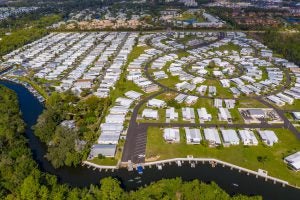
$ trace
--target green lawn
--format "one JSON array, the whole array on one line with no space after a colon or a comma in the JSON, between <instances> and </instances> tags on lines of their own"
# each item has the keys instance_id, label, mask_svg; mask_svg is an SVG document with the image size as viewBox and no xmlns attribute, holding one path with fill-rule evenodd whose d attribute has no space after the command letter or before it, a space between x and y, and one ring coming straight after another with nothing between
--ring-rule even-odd
<instances>
[{"instance_id":1,"label":"green lawn","mask_svg":"<svg viewBox=\"0 0 300 200\"><path fill-rule=\"evenodd\" d=\"M101 159L97 158L92 159L94 160L88 161L99 165L114 166L116 166L118 162L118 160L114 158L103 158Z\"/></svg>"},{"instance_id":2,"label":"green lawn","mask_svg":"<svg viewBox=\"0 0 300 200\"><path fill-rule=\"evenodd\" d=\"M202 85L215 86L217 90L217 94L216 97L223 98L232 98L233 96L233 95L229 88L224 88L219 81L220 80L214 79L208 79L210 80L206 80L203 84L202 82ZM208 92L208 89L207 90Z\"/></svg>"},{"instance_id":3,"label":"green lawn","mask_svg":"<svg viewBox=\"0 0 300 200\"><path fill-rule=\"evenodd\" d=\"M256 171L259 168L267 170L269 175L286 180L290 183L300 185L300 172L296 172L289 170L283 161L283 157L300 150L300 142L292 133L285 129L274 129L279 139L279 143L274 145L273 147L267 147L261 143L257 146L249 147L245 147L241 145L224 148L213 148L205 147L202 145L187 145L183 131L181 129L181 142L178 144L169 144L164 141L162 136L163 130L157 127L149 127L146 150L146 160L150 158L155 158L160 160L178 157L185 157L188 155L193 155L194 157L211 158L215 158L238 165L242 167L248 168ZM267 160L263 164L257 160L257 156L267 156Z\"/></svg>"},{"instance_id":4,"label":"green lawn","mask_svg":"<svg viewBox=\"0 0 300 200\"><path fill-rule=\"evenodd\" d=\"M227 50L230 51L235 51L240 52L241 48L241 47L230 42L230 43L227 44L214 49L214 50L223 51Z\"/></svg>"},{"instance_id":5,"label":"green lawn","mask_svg":"<svg viewBox=\"0 0 300 200\"><path fill-rule=\"evenodd\" d=\"M238 100L238 102L237 106L240 108L266 108L266 106L260 102L254 99L250 98L244 99L246 98L242 98Z\"/></svg>"},{"instance_id":6,"label":"green lawn","mask_svg":"<svg viewBox=\"0 0 300 200\"><path fill-rule=\"evenodd\" d=\"M190 20L194 19L198 22L205 22L205 20L200 12L198 13L194 12L196 13L183 12L185 13L182 13L181 17L178 17L175 19L180 20Z\"/></svg>"},{"instance_id":7,"label":"green lawn","mask_svg":"<svg viewBox=\"0 0 300 200\"><path fill-rule=\"evenodd\" d=\"M300 110L300 100L295 99L293 104L291 104L291 105L286 103L284 106L280 107L281 109L286 110Z\"/></svg>"}]
</instances>

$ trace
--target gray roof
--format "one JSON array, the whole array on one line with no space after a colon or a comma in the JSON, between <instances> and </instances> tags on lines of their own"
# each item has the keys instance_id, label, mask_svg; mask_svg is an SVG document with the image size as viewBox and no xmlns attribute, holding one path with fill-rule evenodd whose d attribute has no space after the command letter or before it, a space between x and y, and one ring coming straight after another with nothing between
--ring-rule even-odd
<instances>
[{"instance_id":1,"label":"gray roof","mask_svg":"<svg viewBox=\"0 0 300 200\"><path fill-rule=\"evenodd\" d=\"M116 145L114 144L95 144L94 146L93 144L90 154L91 157L96 157L100 154L107 157L114 157L115 155L116 149Z\"/></svg>"}]
</instances>

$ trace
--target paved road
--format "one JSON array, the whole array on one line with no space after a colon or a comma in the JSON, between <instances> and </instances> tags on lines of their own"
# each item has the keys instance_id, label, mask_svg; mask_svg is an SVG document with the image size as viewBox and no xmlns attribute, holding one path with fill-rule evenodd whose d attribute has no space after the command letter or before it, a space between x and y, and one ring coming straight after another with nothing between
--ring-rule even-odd
<instances>
[{"instance_id":1,"label":"paved road","mask_svg":"<svg viewBox=\"0 0 300 200\"><path fill-rule=\"evenodd\" d=\"M147 136L147 129L148 127L143 125L139 125L137 122L138 112L142 105L146 103L149 100L165 92L165 90L162 90L158 92L147 97L143 99L136 105L134 109L130 120L125 143L123 151L123 153L121 161L123 162L127 162L130 160L134 163L140 163L144 162L144 157L139 157L139 155L145 155L146 144Z\"/></svg>"}]
</instances>

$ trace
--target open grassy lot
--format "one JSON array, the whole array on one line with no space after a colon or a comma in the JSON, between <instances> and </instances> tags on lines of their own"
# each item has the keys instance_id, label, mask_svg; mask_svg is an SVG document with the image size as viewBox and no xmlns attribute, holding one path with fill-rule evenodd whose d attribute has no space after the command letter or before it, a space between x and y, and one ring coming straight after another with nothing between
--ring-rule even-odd
<instances>
[{"instance_id":1,"label":"open grassy lot","mask_svg":"<svg viewBox=\"0 0 300 200\"><path fill-rule=\"evenodd\" d=\"M230 42L230 43L227 44L219 47L218 48L214 48L214 50L223 51L227 50L228 51L236 51L240 52L241 48L241 47Z\"/></svg>"},{"instance_id":2,"label":"open grassy lot","mask_svg":"<svg viewBox=\"0 0 300 200\"><path fill-rule=\"evenodd\" d=\"M300 100L299 99L297 100L295 99L293 104L291 104L291 105L286 103L284 106L280 107L281 109L286 110L300 110Z\"/></svg>"},{"instance_id":3,"label":"open grassy lot","mask_svg":"<svg viewBox=\"0 0 300 200\"><path fill-rule=\"evenodd\" d=\"M90 162L94 163L98 165L114 166L118 165L117 164L118 162L119 161L114 158L104 158L98 159L100 158L94 158L94 159L90 161Z\"/></svg>"},{"instance_id":4,"label":"open grassy lot","mask_svg":"<svg viewBox=\"0 0 300 200\"><path fill-rule=\"evenodd\" d=\"M216 97L223 98L232 98L233 96L233 95L229 88L224 88L221 84L218 79L208 79L210 80L206 80L202 85L213 86L215 86L217 90L217 94ZM207 90L208 92L208 89Z\"/></svg>"},{"instance_id":5,"label":"open grassy lot","mask_svg":"<svg viewBox=\"0 0 300 200\"><path fill-rule=\"evenodd\" d=\"M176 18L178 20L196 20L196 22L205 22L205 18L202 16L202 12L200 13L201 12L197 13L195 13L183 12L181 16Z\"/></svg>"},{"instance_id":6,"label":"open grassy lot","mask_svg":"<svg viewBox=\"0 0 300 200\"><path fill-rule=\"evenodd\" d=\"M237 106L241 108L266 108L266 106L260 102L254 99L250 98L244 99L246 98L242 98L238 100Z\"/></svg>"},{"instance_id":7,"label":"open grassy lot","mask_svg":"<svg viewBox=\"0 0 300 200\"><path fill-rule=\"evenodd\" d=\"M181 142L178 144L168 144L163 139L163 129L156 127L149 127L148 132L148 136L146 150L146 160L155 158L158 160L180 157L185 157L188 155L193 155L194 157L211 158L215 158L241 166L249 169L256 170L260 168L268 171L269 175L286 180L290 183L300 185L300 173L290 170L283 161L283 157L300 150L300 142L292 133L285 129L274 129L279 139L279 143L274 145L273 147L268 147L260 142L258 146L246 147L242 145L228 147L212 148L206 147L202 145L186 145L185 135L181 129ZM266 156L266 161L262 162L257 161L259 156Z\"/></svg>"}]
</instances>

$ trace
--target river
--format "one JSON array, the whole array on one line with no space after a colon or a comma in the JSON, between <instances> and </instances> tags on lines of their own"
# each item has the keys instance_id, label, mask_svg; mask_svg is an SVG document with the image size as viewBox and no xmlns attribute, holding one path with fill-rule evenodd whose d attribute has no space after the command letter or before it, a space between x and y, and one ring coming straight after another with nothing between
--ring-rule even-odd
<instances>
[{"instance_id":1,"label":"river","mask_svg":"<svg viewBox=\"0 0 300 200\"><path fill-rule=\"evenodd\" d=\"M101 178L111 176L120 180L122 187L126 190L132 190L164 178L171 178L180 177L186 181L197 179L206 182L214 181L228 193L232 195L238 193L248 195L260 195L269 200L283 199L294 200L299 199L300 195L300 190L287 186L283 187L279 184L275 184L270 181L266 181L261 178L257 178L252 175L248 175L244 173L240 173L236 170L231 170L227 167L223 167L219 165L213 168L208 164L197 164L195 168L191 168L187 163L180 167L174 164L172 165L165 165L161 171L154 167L145 169L143 174L139 175L136 171L129 172L125 169L120 169L113 172L109 171L104 171L94 170L91 168L81 167L65 167L57 169L53 168L51 164L45 159L46 147L34 134L31 128L36 122L38 117L43 110L43 105L22 85L6 81L0 81L0 83L13 90L17 93L24 121L27 125L26 132L26 136L28 140L29 147L32 151L33 157L38 164L41 170L57 176L59 181L67 184L71 186L82 187L88 186L91 184L98 184Z\"/></svg>"}]
</instances>

